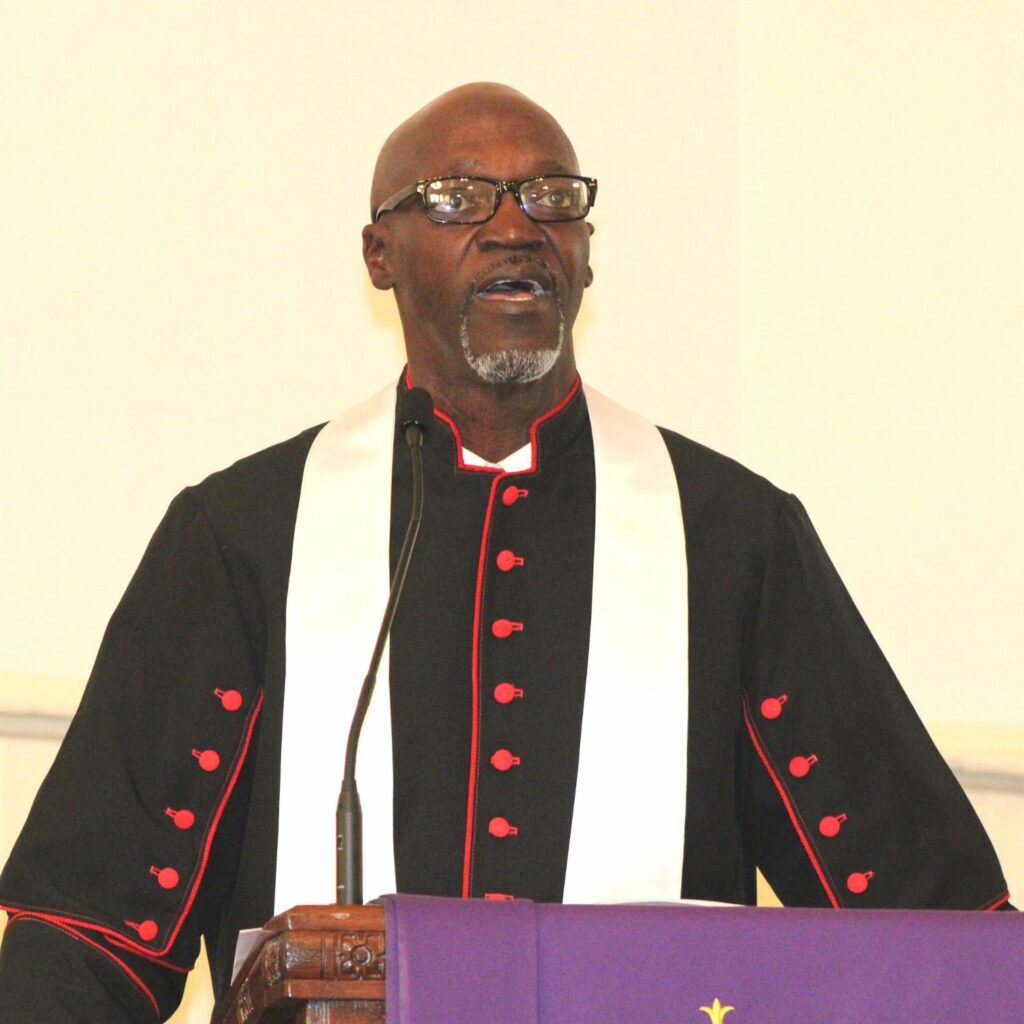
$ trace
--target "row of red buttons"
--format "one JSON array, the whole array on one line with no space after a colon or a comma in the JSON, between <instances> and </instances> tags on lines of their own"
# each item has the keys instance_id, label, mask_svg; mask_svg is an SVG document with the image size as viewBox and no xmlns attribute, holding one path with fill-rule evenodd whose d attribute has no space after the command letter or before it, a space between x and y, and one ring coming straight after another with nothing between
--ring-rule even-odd
<instances>
[{"instance_id":1,"label":"row of red buttons","mask_svg":"<svg viewBox=\"0 0 1024 1024\"><path fill-rule=\"evenodd\" d=\"M491 634L499 639L505 639L518 632L524 632L524 623L503 618L492 621ZM502 816L494 816L488 822L488 831L491 836L501 839L518 834L518 828ZM495 751L489 761L497 771L505 772L521 763L521 758L504 748ZM506 572L525 565L525 558L509 549L505 549L496 554L495 563L499 571ZM523 690L508 682L499 682L492 693L498 703L505 705L523 697ZM529 491L512 484L504 489L501 500L505 506L511 506L528 495ZM511 894L499 893L485 893L485 899L508 900L515 899Z\"/></svg>"},{"instance_id":2,"label":"row of red buttons","mask_svg":"<svg viewBox=\"0 0 1024 1024\"><path fill-rule=\"evenodd\" d=\"M151 864L148 872L156 878L157 883L162 889L169 890L176 888L180 881L179 871L172 867L160 867ZM219 700L224 710L232 713L239 711L245 702L240 691L215 689L213 693ZM175 826L181 830L188 830L192 828L196 820L194 812L188 809L177 809L167 806L164 813L171 818ZM220 765L220 755L213 749L202 750L192 749L191 754L198 760L199 766L203 771L210 772L216 771ZM143 942L151 942L157 935L159 930L156 921L133 922L125 920L126 925L136 931Z\"/></svg>"},{"instance_id":3,"label":"row of red buttons","mask_svg":"<svg viewBox=\"0 0 1024 1024\"><path fill-rule=\"evenodd\" d=\"M760 712L765 719L775 720L781 717L784 706L789 698L785 693L775 697L766 698L760 705ZM826 838L833 838L840 834L842 824L847 820L847 815L842 813L837 815L827 815L821 818L818 827L819 833ZM814 765L819 762L815 753L808 756L794 756L789 763L789 771L792 776L799 779L807 776ZM873 871L851 873L847 879L847 888L851 893L860 894L867 890Z\"/></svg>"}]
</instances>

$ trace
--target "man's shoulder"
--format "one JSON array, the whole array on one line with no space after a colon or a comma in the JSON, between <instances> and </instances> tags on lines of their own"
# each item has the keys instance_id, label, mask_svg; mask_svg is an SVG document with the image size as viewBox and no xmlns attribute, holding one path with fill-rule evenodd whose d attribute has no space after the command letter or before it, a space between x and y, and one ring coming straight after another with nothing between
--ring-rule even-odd
<instances>
[{"instance_id":1,"label":"man's shoulder","mask_svg":"<svg viewBox=\"0 0 1024 1024\"><path fill-rule=\"evenodd\" d=\"M325 424L321 423L306 429L294 436L240 458L229 465L212 473L195 486L196 490L215 490L219 487L244 486L256 483L265 484L271 479L301 477L302 470L312 443Z\"/></svg>"},{"instance_id":2,"label":"man's shoulder","mask_svg":"<svg viewBox=\"0 0 1024 1024\"><path fill-rule=\"evenodd\" d=\"M319 424L283 441L239 459L230 465L209 475L199 483L186 489L186 493L203 511L217 532L238 530L248 525L266 528L276 524L293 522L299 496L304 468L310 448L324 424Z\"/></svg>"},{"instance_id":3,"label":"man's shoulder","mask_svg":"<svg viewBox=\"0 0 1024 1024\"><path fill-rule=\"evenodd\" d=\"M694 591L713 603L720 601L728 604L754 598L779 526L796 499L759 474L731 458L670 430L660 428L677 478L685 527L689 572Z\"/></svg>"},{"instance_id":4,"label":"man's shoulder","mask_svg":"<svg viewBox=\"0 0 1024 1024\"><path fill-rule=\"evenodd\" d=\"M690 505L690 510L720 514L727 510L733 515L743 519L772 520L789 495L769 480L734 459L667 428L659 427L675 470L684 506Z\"/></svg>"}]
</instances>

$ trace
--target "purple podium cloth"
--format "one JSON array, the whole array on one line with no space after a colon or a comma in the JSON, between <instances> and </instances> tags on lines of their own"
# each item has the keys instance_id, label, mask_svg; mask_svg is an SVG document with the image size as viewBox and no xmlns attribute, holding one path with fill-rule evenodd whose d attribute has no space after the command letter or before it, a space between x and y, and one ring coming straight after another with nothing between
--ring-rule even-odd
<instances>
[{"instance_id":1,"label":"purple podium cloth","mask_svg":"<svg viewBox=\"0 0 1024 1024\"><path fill-rule=\"evenodd\" d=\"M387 936L387 1012L389 1024L709 1024L844 1024L1024 1021L1024 915L941 911L874 911L726 908L651 905L569 906L405 896L385 897Z\"/></svg>"}]
</instances>

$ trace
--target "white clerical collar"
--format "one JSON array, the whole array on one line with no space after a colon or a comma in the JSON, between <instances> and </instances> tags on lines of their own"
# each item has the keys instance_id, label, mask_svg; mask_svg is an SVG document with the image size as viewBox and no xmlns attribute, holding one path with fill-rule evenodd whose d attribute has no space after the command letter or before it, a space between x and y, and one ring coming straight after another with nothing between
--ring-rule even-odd
<instances>
[{"instance_id":1,"label":"white clerical collar","mask_svg":"<svg viewBox=\"0 0 1024 1024\"><path fill-rule=\"evenodd\" d=\"M530 470L532 463L532 445L528 443L498 462L489 462L463 446L462 451L462 465L486 468L500 469L507 473L515 473Z\"/></svg>"}]
</instances>

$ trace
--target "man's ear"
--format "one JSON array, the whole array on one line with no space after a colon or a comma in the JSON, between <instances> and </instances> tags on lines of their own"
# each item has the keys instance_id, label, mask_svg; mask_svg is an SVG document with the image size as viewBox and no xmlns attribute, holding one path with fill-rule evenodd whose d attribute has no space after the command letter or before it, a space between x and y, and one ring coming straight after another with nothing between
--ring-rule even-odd
<instances>
[{"instance_id":1,"label":"man's ear","mask_svg":"<svg viewBox=\"0 0 1024 1024\"><path fill-rule=\"evenodd\" d=\"M585 287L590 287L593 281L593 277L594 277L592 268L588 265L585 278ZM593 236L595 229L593 222L587 221L586 223L589 236Z\"/></svg>"},{"instance_id":2,"label":"man's ear","mask_svg":"<svg viewBox=\"0 0 1024 1024\"><path fill-rule=\"evenodd\" d=\"M394 279L386 243L387 228L379 224L367 224L362 231L363 256L371 281L375 288L382 290L390 290L394 285Z\"/></svg>"}]
</instances>

